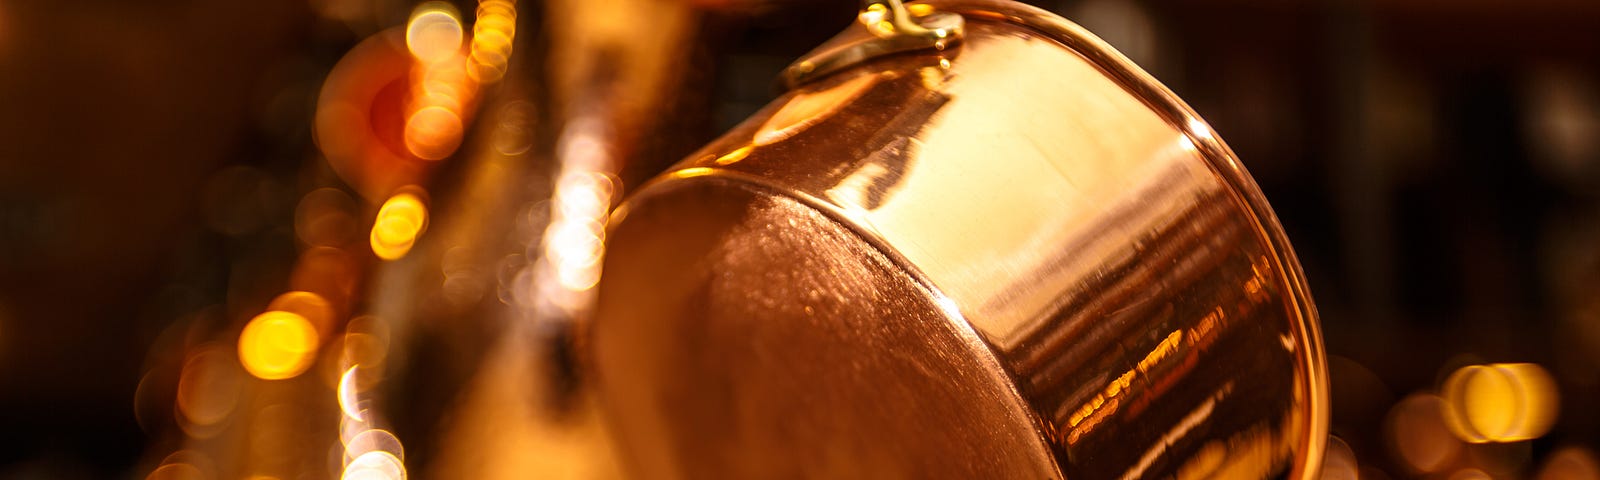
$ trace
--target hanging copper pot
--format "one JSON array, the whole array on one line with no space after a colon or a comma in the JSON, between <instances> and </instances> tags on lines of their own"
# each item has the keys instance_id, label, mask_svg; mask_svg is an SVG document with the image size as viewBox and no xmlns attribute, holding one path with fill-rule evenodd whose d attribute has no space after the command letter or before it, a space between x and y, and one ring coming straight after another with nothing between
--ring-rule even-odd
<instances>
[{"instance_id":1,"label":"hanging copper pot","mask_svg":"<svg viewBox=\"0 0 1600 480\"><path fill-rule=\"evenodd\" d=\"M1326 377L1315 311L1293 252L1258 188L1222 141L1172 93L1084 29L1036 8L997 0L937 0L915 5L870 2L859 23L785 72L792 89L752 118L636 192L614 216L594 320L584 338L602 402L632 473L655 478L1228 478L1311 477L1317 474L1329 420Z\"/></svg>"}]
</instances>

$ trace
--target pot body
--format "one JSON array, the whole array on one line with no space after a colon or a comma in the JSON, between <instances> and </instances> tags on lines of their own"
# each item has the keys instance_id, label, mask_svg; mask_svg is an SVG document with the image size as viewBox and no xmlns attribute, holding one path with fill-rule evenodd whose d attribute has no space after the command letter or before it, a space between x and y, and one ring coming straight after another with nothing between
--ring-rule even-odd
<instances>
[{"instance_id":1,"label":"pot body","mask_svg":"<svg viewBox=\"0 0 1600 480\"><path fill-rule=\"evenodd\" d=\"M964 37L943 50L877 56L808 81L633 195L614 216L596 310L584 338L602 403L635 474L658 478L845 477L888 478L1114 478L1314 476L1327 431L1328 399L1316 314L1290 246L1253 181L1210 129L1168 91L1087 32L1046 12L1007 2L955 0L927 4L966 19ZM874 40L865 33L841 36L830 49Z\"/></svg>"}]
</instances>

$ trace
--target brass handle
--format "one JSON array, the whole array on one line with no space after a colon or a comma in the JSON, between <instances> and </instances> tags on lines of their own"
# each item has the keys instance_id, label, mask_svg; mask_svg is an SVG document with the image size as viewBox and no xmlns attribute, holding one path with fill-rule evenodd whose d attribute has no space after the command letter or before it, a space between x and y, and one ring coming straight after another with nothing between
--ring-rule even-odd
<instances>
[{"instance_id":1,"label":"brass handle","mask_svg":"<svg viewBox=\"0 0 1600 480\"><path fill-rule=\"evenodd\" d=\"M960 35L961 21L959 16L942 15L938 16L928 15L914 17L912 12L899 0L864 0L859 19L881 37L892 36L906 36L924 39L932 46L942 47L943 42ZM925 18L929 22L921 23ZM954 19L953 22L942 19Z\"/></svg>"},{"instance_id":2,"label":"brass handle","mask_svg":"<svg viewBox=\"0 0 1600 480\"><path fill-rule=\"evenodd\" d=\"M790 65L782 75L786 85L792 88L874 57L894 53L932 49L942 51L964 36L964 18L960 15L948 12L938 12L926 4L906 5L900 0L863 0L858 20L859 27L854 27ZM871 35L871 41L856 41L861 35Z\"/></svg>"}]
</instances>

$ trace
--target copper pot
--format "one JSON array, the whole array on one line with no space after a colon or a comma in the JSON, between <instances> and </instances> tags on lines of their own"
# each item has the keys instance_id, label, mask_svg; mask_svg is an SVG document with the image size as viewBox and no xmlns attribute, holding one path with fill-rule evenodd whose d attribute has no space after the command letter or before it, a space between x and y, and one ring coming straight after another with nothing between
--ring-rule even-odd
<instances>
[{"instance_id":1,"label":"copper pot","mask_svg":"<svg viewBox=\"0 0 1600 480\"><path fill-rule=\"evenodd\" d=\"M903 9L893 4L870 8L856 26L788 71L792 90L732 131L636 192L614 216L596 312L584 338L602 402L633 474L659 478L863 477L868 478L1309 478L1317 474L1329 423L1326 376L1316 314L1295 256L1261 192L1222 141L1174 95L1098 39L1070 22L1026 5L994 0L937 0Z\"/></svg>"}]
</instances>

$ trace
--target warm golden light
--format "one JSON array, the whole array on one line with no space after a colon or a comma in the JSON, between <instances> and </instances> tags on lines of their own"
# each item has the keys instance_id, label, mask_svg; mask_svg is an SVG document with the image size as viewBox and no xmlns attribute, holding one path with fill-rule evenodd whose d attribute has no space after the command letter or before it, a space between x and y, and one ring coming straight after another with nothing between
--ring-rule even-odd
<instances>
[{"instance_id":1,"label":"warm golden light","mask_svg":"<svg viewBox=\"0 0 1600 480\"><path fill-rule=\"evenodd\" d=\"M347 458L358 458L372 452L381 452L386 453L398 459L405 459L404 448L398 438L387 430L379 429L367 429L358 433L347 441L346 445L347 453Z\"/></svg>"},{"instance_id":2,"label":"warm golden light","mask_svg":"<svg viewBox=\"0 0 1600 480\"><path fill-rule=\"evenodd\" d=\"M840 109L884 79L883 75L862 75L821 91L797 93L764 123L755 135L752 141L754 146L764 146L780 142L824 121L834 115ZM734 155L730 154L716 160L717 165L726 165L734 162L725 160ZM741 159L750 152L746 146L734 161Z\"/></svg>"},{"instance_id":3,"label":"warm golden light","mask_svg":"<svg viewBox=\"0 0 1600 480\"><path fill-rule=\"evenodd\" d=\"M515 3L510 0L482 0L479 5L474 25L469 57L473 67L469 72L474 79L482 83L492 83L499 80L504 74L512 50L516 26L516 12Z\"/></svg>"},{"instance_id":4,"label":"warm golden light","mask_svg":"<svg viewBox=\"0 0 1600 480\"><path fill-rule=\"evenodd\" d=\"M1390 446L1405 465L1419 473L1429 473L1438 472L1452 465L1463 449L1463 445L1443 423L1443 400L1436 395L1417 393L1404 398L1390 410L1386 423Z\"/></svg>"},{"instance_id":5,"label":"warm golden light","mask_svg":"<svg viewBox=\"0 0 1600 480\"><path fill-rule=\"evenodd\" d=\"M360 365L353 365L347 369L340 379L337 389L337 399L342 412L351 419L358 421L364 421L364 417L359 409L357 396L358 392L356 384L356 372Z\"/></svg>"},{"instance_id":6,"label":"warm golden light","mask_svg":"<svg viewBox=\"0 0 1600 480\"><path fill-rule=\"evenodd\" d=\"M217 424L226 419L234 410L242 383L241 373L226 348L213 345L201 348L188 359L181 373L177 389L176 409L186 421L196 426L207 426Z\"/></svg>"},{"instance_id":7,"label":"warm golden light","mask_svg":"<svg viewBox=\"0 0 1600 480\"><path fill-rule=\"evenodd\" d=\"M1444 386L1445 417L1450 430L1463 440L1474 443L1523 441L1539 437L1548 431L1557 416L1558 396L1552 377L1540 366L1527 363L1466 366L1456 371L1447 380Z\"/></svg>"},{"instance_id":8,"label":"warm golden light","mask_svg":"<svg viewBox=\"0 0 1600 480\"><path fill-rule=\"evenodd\" d=\"M1551 454L1538 474L1537 480L1600 480L1600 462L1591 450L1583 447L1565 447Z\"/></svg>"},{"instance_id":9,"label":"warm golden light","mask_svg":"<svg viewBox=\"0 0 1600 480\"><path fill-rule=\"evenodd\" d=\"M347 326L344 338L344 365L360 365L365 371L382 366L386 361L389 338L389 333L387 327L373 316L362 316L351 320ZM357 378L366 377L365 372Z\"/></svg>"},{"instance_id":10,"label":"warm golden light","mask_svg":"<svg viewBox=\"0 0 1600 480\"><path fill-rule=\"evenodd\" d=\"M454 110L439 106L429 106L420 109L410 115L407 119L404 132L404 140L408 151L420 158L427 160L439 160L447 157L458 148L464 131L461 118Z\"/></svg>"},{"instance_id":11,"label":"warm golden light","mask_svg":"<svg viewBox=\"0 0 1600 480\"><path fill-rule=\"evenodd\" d=\"M562 174L552 200L554 218L547 228L545 236L545 260L552 269L559 286L569 292L587 292L599 281L599 260L603 255L605 229L604 218L609 209L616 192L615 183L609 175L597 172L575 173Z\"/></svg>"},{"instance_id":12,"label":"warm golden light","mask_svg":"<svg viewBox=\"0 0 1600 480\"><path fill-rule=\"evenodd\" d=\"M273 380L292 378L304 372L313 362L318 346L318 337L315 327L305 318L295 313L280 311L269 311L252 319L245 327L240 336L238 347L240 361L247 371L260 379Z\"/></svg>"},{"instance_id":13,"label":"warm golden light","mask_svg":"<svg viewBox=\"0 0 1600 480\"><path fill-rule=\"evenodd\" d=\"M320 336L325 336L334 330L336 321L335 312L331 304L322 297L314 293L303 291L292 291L280 295L269 303L268 310L291 312L301 316L313 325Z\"/></svg>"},{"instance_id":14,"label":"warm golden light","mask_svg":"<svg viewBox=\"0 0 1600 480\"><path fill-rule=\"evenodd\" d=\"M395 260L403 257L409 252L417 238L425 229L427 221L427 210L421 199L410 193L400 193L387 200L380 209L371 231L370 241L373 252L380 258L387 260Z\"/></svg>"},{"instance_id":15,"label":"warm golden light","mask_svg":"<svg viewBox=\"0 0 1600 480\"><path fill-rule=\"evenodd\" d=\"M357 267L350 255L343 250L331 247L313 247L302 252L290 275L289 286L290 290L312 292L333 304L341 304L348 301L354 290L358 275Z\"/></svg>"},{"instance_id":16,"label":"warm golden light","mask_svg":"<svg viewBox=\"0 0 1600 480\"><path fill-rule=\"evenodd\" d=\"M420 5L415 9L407 24L406 33L406 43L409 50L416 59L425 63L439 62L459 54L464 35L459 14L453 6L448 3L440 1L430 1Z\"/></svg>"},{"instance_id":17,"label":"warm golden light","mask_svg":"<svg viewBox=\"0 0 1600 480\"><path fill-rule=\"evenodd\" d=\"M416 7L408 24L406 37L408 48L417 61L411 76L412 84L406 108L403 138L406 150L418 159L439 160L449 157L459 147L470 110L477 92L478 82L473 79L474 67L470 66L466 52L462 49L464 34L459 15L450 4L434 1Z\"/></svg>"},{"instance_id":18,"label":"warm golden light","mask_svg":"<svg viewBox=\"0 0 1600 480\"><path fill-rule=\"evenodd\" d=\"M341 480L400 480L406 478L406 471L402 462L395 456L383 451L372 451L361 455L350 462L345 468L341 476Z\"/></svg>"}]
</instances>

